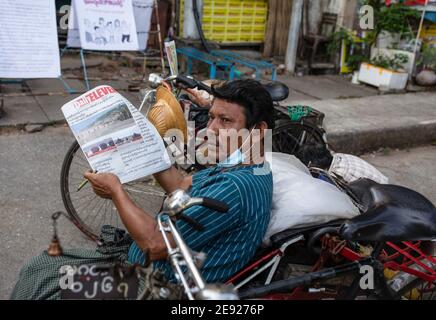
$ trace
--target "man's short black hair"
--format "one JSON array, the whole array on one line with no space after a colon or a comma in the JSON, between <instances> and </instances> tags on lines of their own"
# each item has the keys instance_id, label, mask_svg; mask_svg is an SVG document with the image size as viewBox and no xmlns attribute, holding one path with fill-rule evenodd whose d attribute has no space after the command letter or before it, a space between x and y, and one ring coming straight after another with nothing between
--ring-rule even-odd
<instances>
[{"instance_id":1,"label":"man's short black hair","mask_svg":"<svg viewBox=\"0 0 436 320\"><path fill-rule=\"evenodd\" d=\"M212 86L212 93L214 97L233 103L235 103L243 107L246 118L246 128L251 128L263 121L267 123L269 129L274 129L274 110L272 98L267 90L257 81L250 79L245 80L238 80L226 82L221 84Z\"/></svg>"},{"instance_id":2,"label":"man's short black hair","mask_svg":"<svg viewBox=\"0 0 436 320\"><path fill-rule=\"evenodd\" d=\"M307 143L300 147L298 151L296 152L295 156L302 162L307 166L315 167L326 170L330 168L333 158L330 152L327 148L325 144L319 143Z\"/></svg>"}]
</instances>

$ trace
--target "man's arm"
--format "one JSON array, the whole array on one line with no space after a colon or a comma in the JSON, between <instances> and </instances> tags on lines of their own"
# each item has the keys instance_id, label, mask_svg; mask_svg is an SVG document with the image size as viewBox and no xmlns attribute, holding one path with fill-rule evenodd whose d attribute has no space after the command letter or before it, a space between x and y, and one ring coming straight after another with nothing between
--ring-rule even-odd
<instances>
[{"instance_id":1,"label":"man's arm","mask_svg":"<svg viewBox=\"0 0 436 320\"><path fill-rule=\"evenodd\" d=\"M168 169L154 174L154 177L165 191L165 192L170 193L177 189L181 189L186 190L192 185L192 176L188 176L184 177L173 165Z\"/></svg>"},{"instance_id":2,"label":"man's arm","mask_svg":"<svg viewBox=\"0 0 436 320\"><path fill-rule=\"evenodd\" d=\"M134 203L124 189L118 178L112 174L102 173L96 174L88 172L84 175L91 183L96 194L104 198L111 199L116 207L124 225L138 246L143 250L147 250L150 261L165 259L167 256L167 249L163 238L159 230L158 225L154 218L138 207ZM171 235L169 235L169 239L173 243Z\"/></svg>"}]
</instances>

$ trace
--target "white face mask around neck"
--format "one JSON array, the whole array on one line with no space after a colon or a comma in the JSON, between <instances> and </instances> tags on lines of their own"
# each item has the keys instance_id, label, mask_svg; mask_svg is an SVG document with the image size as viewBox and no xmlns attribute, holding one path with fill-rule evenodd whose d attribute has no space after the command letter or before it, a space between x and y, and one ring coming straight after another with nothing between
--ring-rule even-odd
<instances>
[{"instance_id":1,"label":"white face mask around neck","mask_svg":"<svg viewBox=\"0 0 436 320\"><path fill-rule=\"evenodd\" d=\"M254 129L254 127L253 127L250 132L248 136L241 145L241 147L240 147L227 157L225 160L221 161L216 165L219 167L232 167L242 163L245 161L245 154L241 152L242 147L244 146L246 142L249 138L251 134ZM250 146L250 147L248 151L254 146Z\"/></svg>"}]
</instances>

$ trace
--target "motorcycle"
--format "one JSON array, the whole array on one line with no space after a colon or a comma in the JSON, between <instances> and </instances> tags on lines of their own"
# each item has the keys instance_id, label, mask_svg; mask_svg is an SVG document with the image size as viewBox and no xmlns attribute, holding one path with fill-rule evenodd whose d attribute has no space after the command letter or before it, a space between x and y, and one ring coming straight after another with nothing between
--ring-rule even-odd
<instances>
[{"instance_id":1,"label":"motorcycle","mask_svg":"<svg viewBox=\"0 0 436 320\"><path fill-rule=\"evenodd\" d=\"M347 186L365 208L363 214L346 221L334 221L320 225L286 230L272 236L270 247L260 249L249 265L223 284L206 284L201 275L201 267L207 257L200 252L192 252L184 241L174 222L178 219L183 219L194 227L201 227L198 222L183 215L184 210L196 205L203 205L217 212L213 214L224 214L228 209L226 204L213 199L191 197L184 190L176 190L165 199L162 210L157 216L158 225L168 250L168 258L178 281L177 286L183 289L184 298L192 300L215 300L262 299L284 300L305 299L436 299L436 209L431 202L415 191L397 185L382 185L364 178ZM156 297L164 299L171 296L169 288L163 284ZM120 276L114 287L127 286L128 277ZM167 234L172 235L176 246L171 245ZM135 298L141 299L146 296L143 292ZM106 267L106 271L111 268L117 270L117 266ZM62 254L59 250L52 255ZM149 287L145 292L153 291ZM56 233L54 239L58 242Z\"/></svg>"}]
</instances>

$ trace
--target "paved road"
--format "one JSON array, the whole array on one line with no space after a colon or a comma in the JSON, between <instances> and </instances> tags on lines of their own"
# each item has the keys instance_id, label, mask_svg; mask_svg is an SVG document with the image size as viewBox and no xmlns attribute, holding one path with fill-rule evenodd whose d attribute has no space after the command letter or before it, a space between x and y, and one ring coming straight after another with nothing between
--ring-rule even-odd
<instances>
[{"instance_id":1,"label":"paved road","mask_svg":"<svg viewBox=\"0 0 436 320\"><path fill-rule=\"evenodd\" d=\"M375 166L390 178L390 183L402 185L420 192L436 205L436 168L435 164L436 158L436 146L426 146L405 150L386 150L381 152L364 155L363 158Z\"/></svg>"},{"instance_id":2,"label":"paved road","mask_svg":"<svg viewBox=\"0 0 436 320\"><path fill-rule=\"evenodd\" d=\"M68 128L47 128L43 132L31 134L6 134L0 135L0 244L0 299L8 299L21 266L26 260L47 248L51 238L50 216L55 210L64 210L59 190L59 176L63 157L73 139ZM436 168L433 163L436 158L436 147L415 148L411 151L392 152L388 155L378 154L364 157L377 166L394 181L416 189L424 194L436 203ZM62 245L67 248L84 246L93 248L93 243L87 240L65 219L61 219L59 226L59 232Z\"/></svg>"},{"instance_id":3,"label":"paved road","mask_svg":"<svg viewBox=\"0 0 436 320\"><path fill-rule=\"evenodd\" d=\"M51 239L51 232L50 215L57 210L64 210L59 189L59 177L63 157L73 140L68 128L49 128L40 133L30 134L13 134L0 136L0 241L2 249L0 255L0 299L8 299L21 265L28 259L46 249ZM65 247L76 246L88 246L93 244L83 238L73 225L63 218L59 222L59 233L62 243Z\"/></svg>"}]
</instances>

